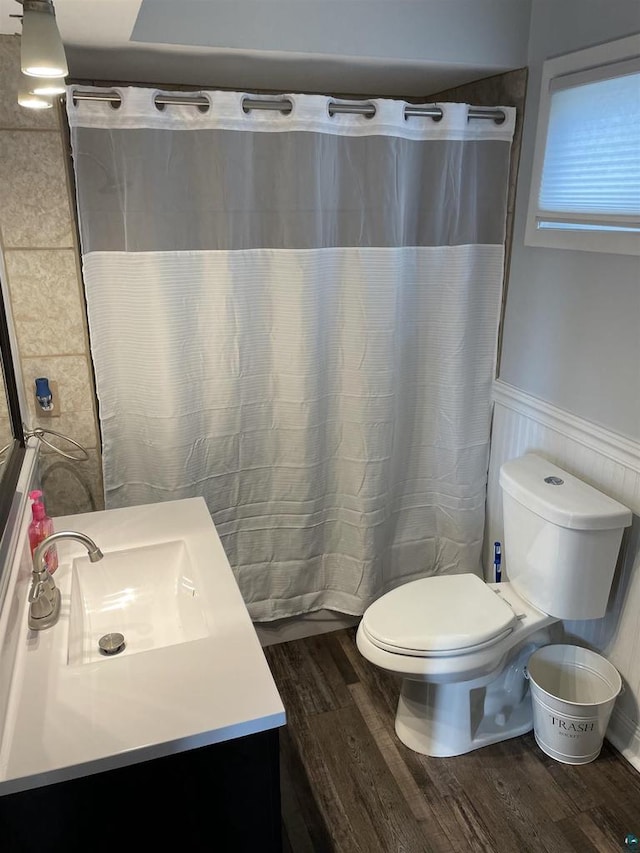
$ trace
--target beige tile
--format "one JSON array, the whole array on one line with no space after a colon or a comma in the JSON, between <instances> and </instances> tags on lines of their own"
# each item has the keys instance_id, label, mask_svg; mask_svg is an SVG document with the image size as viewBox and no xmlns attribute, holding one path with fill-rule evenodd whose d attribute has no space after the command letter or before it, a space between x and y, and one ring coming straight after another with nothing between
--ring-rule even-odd
<instances>
[{"instance_id":1,"label":"beige tile","mask_svg":"<svg viewBox=\"0 0 640 853\"><path fill-rule=\"evenodd\" d=\"M84 356L66 356L28 357L21 360L23 378L31 412L35 412L35 387L34 380L38 377L46 377L58 383L60 402L59 400L61 414L88 411L92 410L94 396L93 385L87 360Z\"/></svg>"},{"instance_id":2,"label":"beige tile","mask_svg":"<svg viewBox=\"0 0 640 853\"><path fill-rule=\"evenodd\" d=\"M57 418L29 416L28 425L30 430L39 427L45 430L52 430L77 442L86 450L95 450L98 446L98 442L95 421L90 411L65 414ZM46 441L58 448L71 455L80 457L84 455L69 442L55 436L45 434ZM43 443L41 449L43 455L57 455L49 446Z\"/></svg>"},{"instance_id":3,"label":"beige tile","mask_svg":"<svg viewBox=\"0 0 640 853\"><path fill-rule=\"evenodd\" d=\"M0 381L0 419L9 419L8 405L3 382Z\"/></svg>"},{"instance_id":4,"label":"beige tile","mask_svg":"<svg viewBox=\"0 0 640 853\"><path fill-rule=\"evenodd\" d=\"M96 451L91 451L89 460L81 463L71 462L53 454L41 456L39 463L40 479L47 511L52 518L64 515L71 515L104 509L104 500L100 457Z\"/></svg>"},{"instance_id":5,"label":"beige tile","mask_svg":"<svg viewBox=\"0 0 640 853\"><path fill-rule=\"evenodd\" d=\"M5 249L21 247L48 248L73 247L73 235L60 133L44 131L0 131L0 224Z\"/></svg>"},{"instance_id":6,"label":"beige tile","mask_svg":"<svg viewBox=\"0 0 640 853\"><path fill-rule=\"evenodd\" d=\"M71 354L84 353L84 337L82 323L58 325L55 321L49 318L31 321L15 321L15 327L21 353L24 357L56 355L62 349Z\"/></svg>"},{"instance_id":7,"label":"beige tile","mask_svg":"<svg viewBox=\"0 0 640 853\"><path fill-rule=\"evenodd\" d=\"M6 403L3 401L3 406L5 410L5 414L0 416L0 450L13 441L13 437L12 426L10 421L6 414ZM0 463L4 462L4 458L0 456ZM0 479L1 477L2 470L0 467ZM0 399L3 399L3 395L0 395Z\"/></svg>"},{"instance_id":8,"label":"beige tile","mask_svg":"<svg viewBox=\"0 0 640 853\"><path fill-rule=\"evenodd\" d=\"M85 354L85 345L83 309L77 276L74 250L26 250L8 250L5 255L13 318L20 351L23 357L62 354Z\"/></svg>"},{"instance_id":9,"label":"beige tile","mask_svg":"<svg viewBox=\"0 0 640 853\"><path fill-rule=\"evenodd\" d=\"M58 111L54 108L46 110L34 110L22 107L17 102L17 98L20 75L20 37L16 35L9 35L5 34L0 36L0 128L17 128L54 129L58 127ZM16 32L20 32L20 25L17 20L15 24ZM8 2L18 12L20 7L16 4Z\"/></svg>"}]
</instances>

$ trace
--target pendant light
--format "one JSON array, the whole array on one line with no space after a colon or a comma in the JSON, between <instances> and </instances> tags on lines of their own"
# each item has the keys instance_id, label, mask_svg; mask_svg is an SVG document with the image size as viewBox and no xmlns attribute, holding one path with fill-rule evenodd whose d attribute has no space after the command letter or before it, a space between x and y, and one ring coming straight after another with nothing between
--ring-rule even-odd
<instances>
[{"instance_id":1,"label":"pendant light","mask_svg":"<svg viewBox=\"0 0 640 853\"><path fill-rule=\"evenodd\" d=\"M49 97L64 94L66 90L64 78L44 77L27 76L22 74L31 92L36 95Z\"/></svg>"},{"instance_id":2,"label":"pendant light","mask_svg":"<svg viewBox=\"0 0 640 853\"><path fill-rule=\"evenodd\" d=\"M21 50L21 67L24 74L35 77L54 78L63 78L69 73L63 45L56 22L54 9L52 0L22 0L23 12Z\"/></svg>"},{"instance_id":3,"label":"pendant light","mask_svg":"<svg viewBox=\"0 0 640 853\"><path fill-rule=\"evenodd\" d=\"M32 90L32 82L37 79L21 73L18 91L18 104L26 108L39 110L51 108L53 105L52 101L42 94L35 94Z\"/></svg>"}]
</instances>

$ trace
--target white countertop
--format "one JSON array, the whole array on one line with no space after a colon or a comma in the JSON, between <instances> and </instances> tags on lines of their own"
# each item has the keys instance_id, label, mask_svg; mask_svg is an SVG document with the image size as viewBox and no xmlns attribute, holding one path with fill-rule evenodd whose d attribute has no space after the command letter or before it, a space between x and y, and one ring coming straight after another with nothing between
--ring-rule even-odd
<instances>
[{"instance_id":1,"label":"white countertop","mask_svg":"<svg viewBox=\"0 0 640 853\"><path fill-rule=\"evenodd\" d=\"M67 539L58 543L59 567L54 577L63 597L59 623L41 632L28 629L26 593L7 716L4 722L0 752L0 795L45 785L283 726L286 722L285 711L256 634L203 498L183 500L53 519L55 530L76 530L90 536L104 552L186 538L193 561L207 566L205 592L217 603L211 636L184 643L80 665L70 665L67 660L72 559L87 553L81 544ZM90 567L100 572L100 562Z\"/></svg>"}]
</instances>

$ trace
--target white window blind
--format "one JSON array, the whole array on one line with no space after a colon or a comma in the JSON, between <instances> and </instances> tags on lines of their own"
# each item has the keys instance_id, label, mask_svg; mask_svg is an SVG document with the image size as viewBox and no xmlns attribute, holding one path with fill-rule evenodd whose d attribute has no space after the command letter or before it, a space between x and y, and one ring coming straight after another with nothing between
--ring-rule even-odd
<instances>
[{"instance_id":1,"label":"white window blind","mask_svg":"<svg viewBox=\"0 0 640 853\"><path fill-rule=\"evenodd\" d=\"M557 74L547 73L540 111L540 122L529 210L526 243L537 245L640 254L640 58L626 55L625 60L587 67L572 71L569 56Z\"/></svg>"},{"instance_id":2,"label":"white window blind","mask_svg":"<svg viewBox=\"0 0 640 853\"><path fill-rule=\"evenodd\" d=\"M552 92L547 139L538 208L542 211L578 214L598 214L601 218L618 220L614 224L625 225L624 217L636 218L640 228L640 72Z\"/></svg>"}]
</instances>

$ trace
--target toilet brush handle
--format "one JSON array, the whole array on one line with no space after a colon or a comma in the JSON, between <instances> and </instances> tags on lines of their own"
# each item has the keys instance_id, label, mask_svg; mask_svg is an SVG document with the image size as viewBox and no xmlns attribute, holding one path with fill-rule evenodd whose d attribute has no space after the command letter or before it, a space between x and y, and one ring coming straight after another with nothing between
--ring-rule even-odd
<instances>
[{"instance_id":1,"label":"toilet brush handle","mask_svg":"<svg viewBox=\"0 0 640 853\"><path fill-rule=\"evenodd\" d=\"M501 582L501 543L497 540L494 544L494 580L497 584Z\"/></svg>"}]
</instances>

